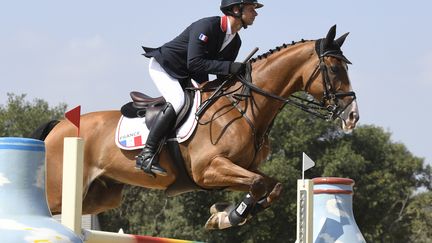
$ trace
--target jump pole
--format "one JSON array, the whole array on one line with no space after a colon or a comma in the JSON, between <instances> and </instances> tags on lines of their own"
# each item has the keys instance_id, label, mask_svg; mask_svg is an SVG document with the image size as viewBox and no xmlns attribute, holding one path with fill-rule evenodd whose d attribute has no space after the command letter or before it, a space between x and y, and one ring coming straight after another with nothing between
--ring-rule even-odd
<instances>
[{"instance_id":1,"label":"jump pole","mask_svg":"<svg viewBox=\"0 0 432 243\"><path fill-rule=\"evenodd\" d=\"M64 137L63 164L62 198L62 207L61 220L62 224L70 229L79 235L81 234L82 206L83 173L84 139L77 137Z\"/></svg>"},{"instance_id":2,"label":"jump pole","mask_svg":"<svg viewBox=\"0 0 432 243\"><path fill-rule=\"evenodd\" d=\"M305 179L305 171L315 166L315 162L308 156L303 152L302 157L302 179L297 181L297 220L296 239L296 243L313 243L313 213L314 215L313 206L313 189L314 185L313 181L309 179Z\"/></svg>"},{"instance_id":3,"label":"jump pole","mask_svg":"<svg viewBox=\"0 0 432 243\"><path fill-rule=\"evenodd\" d=\"M313 195L314 197L313 190L314 184L312 180L308 179L302 179L297 181L297 226L296 243L313 243L313 216L314 212L313 207Z\"/></svg>"},{"instance_id":4,"label":"jump pole","mask_svg":"<svg viewBox=\"0 0 432 243\"><path fill-rule=\"evenodd\" d=\"M145 236L126 234L117 233L91 230L87 230L83 229L84 239L86 243L201 243L197 241L180 240L176 239L162 238L157 237Z\"/></svg>"}]
</instances>

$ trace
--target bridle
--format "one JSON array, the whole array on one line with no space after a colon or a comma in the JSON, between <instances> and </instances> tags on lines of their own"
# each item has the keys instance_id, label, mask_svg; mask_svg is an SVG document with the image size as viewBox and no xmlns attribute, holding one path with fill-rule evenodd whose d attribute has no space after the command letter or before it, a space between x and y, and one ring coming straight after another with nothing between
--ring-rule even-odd
<instances>
[{"instance_id":1,"label":"bridle","mask_svg":"<svg viewBox=\"0 0 432 243\"><path fill-rule=\"evenodd\" d=\"M324 57L330 56L334 57L346 63L350 63L340 52L339 50L328 50L324 52L323 41L319 39L319 45L320 47L318 51L320 60L319 64L319 68L322 75L323 84L324 88L323 98L321 102L321 106L326 108L328 112L328 117L333 120L339 117L352 102L356 99L356 95L354 91L344 92L338 92L333 90L335 90L330 79L327 66L324 61ZM343 107L340 107L340 103L339 100L346 97L352 97L351 101Z\"/></svg>"},{"instance_id":2,"label":"bridle","mask_svg":"<svg viewBox=\"0 0 432 243\"><path fill-rule=\"evenodd\" d=\"M313 81L315 76L320 72L322 76L324 90L322 99L319 101L315 100L311 95L307 93L307 87L306 87L304 96L292 95L287 98L282 97L266 91L252 83L250 79L245 78L244 76L238 75L239 81L245 86L247 91L251 90L266 97L281 101L285 104L289 104L294 106L317 117L327 120L334 120L340 117L347 107L356 99L356 95L354 91L344 92L339 92L335 90L330 79L327 66L324 61L324 57L331 56L337 58L345 62L350 62L337 50L329 50L324 52L323 43L322 39L317 40L317 45L321 47L316 49L319 55L319 62L311 74L307 82L306 81L308 87ZM344 106L341 106L339 100L340 100L346 97L352 97L351 101ZM241 96L243 97L248 96L242 92Z\"/></svg>"}]
</instances>

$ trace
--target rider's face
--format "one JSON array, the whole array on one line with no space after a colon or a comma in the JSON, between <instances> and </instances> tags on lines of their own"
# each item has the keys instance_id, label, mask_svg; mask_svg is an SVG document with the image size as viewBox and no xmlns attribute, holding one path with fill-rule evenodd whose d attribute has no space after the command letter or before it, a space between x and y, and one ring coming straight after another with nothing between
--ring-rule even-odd
<instances>
[{"instance_id":1,"label":"rider's face","mask_svg":"<svg viewBox=\"0 0 432 243\"><path fill-rule=\"evenodd\" d=\"M254 21L255 17L259 14L255 11L255 5L251 4L245 4L243 8L243 13L242 17L243 21L246 25L252 25Z\"/></svg>"}]
</instances>

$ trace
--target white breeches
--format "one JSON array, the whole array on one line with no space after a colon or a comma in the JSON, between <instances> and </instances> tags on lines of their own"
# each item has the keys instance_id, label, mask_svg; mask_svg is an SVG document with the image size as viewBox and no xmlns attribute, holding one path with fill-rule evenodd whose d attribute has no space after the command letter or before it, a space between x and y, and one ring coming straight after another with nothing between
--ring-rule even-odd
<instances>
[{"instance_id":1,"label":"white breeches","mask_svg":"<svg viewBox=\"0 0 432 243\"><path fill-rule=\"evenodd\" d=\"M185 103L184 96L184 92L178 80L170 76L154 58L150 58L149 67L149 73L152 80L155 85L161 94L167 102L171 103L177 115Z\"/></svg>"}]
</instances>

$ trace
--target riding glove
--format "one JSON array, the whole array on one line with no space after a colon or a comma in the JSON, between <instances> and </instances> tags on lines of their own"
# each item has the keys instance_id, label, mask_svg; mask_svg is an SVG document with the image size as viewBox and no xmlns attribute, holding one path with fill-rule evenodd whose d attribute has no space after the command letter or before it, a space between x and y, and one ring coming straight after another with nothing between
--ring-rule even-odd
<instances>
[{"instance_id":1,"label":"riding glove","mask_svg":"<svg viewBox=\"0 0 432 243\"><path fill-rule=\"evenodd\" d=\"M246 68L246 64L238 62L234 62L230 64L229 73L232 74L244 74Z\"/></svg>"}]
</instances>

